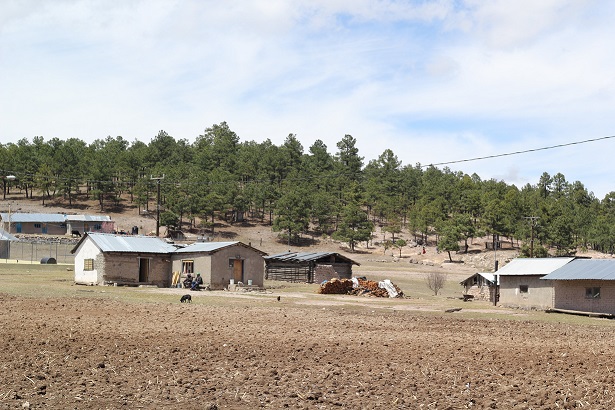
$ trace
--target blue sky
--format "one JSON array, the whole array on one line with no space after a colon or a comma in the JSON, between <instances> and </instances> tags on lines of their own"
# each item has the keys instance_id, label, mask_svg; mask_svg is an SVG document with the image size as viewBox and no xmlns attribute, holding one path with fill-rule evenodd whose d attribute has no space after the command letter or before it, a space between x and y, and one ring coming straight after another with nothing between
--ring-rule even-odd
<instances>
[{"instance_id":1,"label":"blue sky","mask_svg":"<svg viewBox=\"0 0 615 410\"><path fill-rule=\"evenodd\" d=\"M388 147L406 164L428 164L480 157L614 135L615 83L614 2L549 0L433 1L349 0L246 0L242 1L172 0L74 1L0 0L0 139L4 143L37 136L65 139L75 137L89 142L112 135L149 142L160 130L191 142L209 126L225 121L245 141L270 139L279 146L290 132L296 134L306 152L316 139L323 140L332 154L345 134L353 135L366 162L379 156ZM449 165L451 169L520 185L537 183L541 173L563 173L569 182L579 180L599 198L615 189L615 163L610 156L615 150L615 138L541 152Z\"/></svg>"}]
</instances>

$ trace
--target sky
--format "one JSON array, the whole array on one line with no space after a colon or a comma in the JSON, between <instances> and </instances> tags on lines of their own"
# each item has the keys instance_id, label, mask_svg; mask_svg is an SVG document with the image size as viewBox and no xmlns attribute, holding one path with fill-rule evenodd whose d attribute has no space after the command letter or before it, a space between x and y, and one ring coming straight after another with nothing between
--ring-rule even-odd
<instances>
[{"instance_id":1,"label":"sky","mask_svg":"<svg viewBox=\"0 0 615 410\"><path fill-rule=\"evenodd\" d=\"M447 0L425 1L370 0L53 0L0 0L0 143L7 143L42 135L46 140L76 138L89 142L109 136L148 143L162 130L177 139L195 140L207 127L226 121L242 142L270 140L280 146L289 134L295 134L307 153L315 140L322 140L332 155L345 134L353 135L366 164L390 148L405 165L445 164L452 170L517 185L536 184L543 173L562 173L569 182L581 181L599 200L615 189L615 138L604 138L615 135L615 23L615 2L584 0ZM559 145L564 147L474 161L458 161Z\"/></svg>"}]
</instances>

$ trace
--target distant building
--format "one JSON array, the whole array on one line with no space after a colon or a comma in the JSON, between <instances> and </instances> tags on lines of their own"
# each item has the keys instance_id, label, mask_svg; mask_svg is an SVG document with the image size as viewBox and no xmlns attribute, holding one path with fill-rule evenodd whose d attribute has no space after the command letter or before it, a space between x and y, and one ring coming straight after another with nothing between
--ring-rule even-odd
<instances>
[{"instance_id":1,"label":"distant building","mask_svg":"<svg viewBox=\"0 0 615 410\"><path fill-rule=\"evenodd\" d=\"M285 252L265 257L265 275L266 279L294 282L320 283L325 280L329 280L333 278L344 279L348 279L352 277L352 266L360 264L338 253L330 252Z\"/></svg>"},{"instance_id":2,"label":"distant building","mask_svg":"<svg viewBox=\"0 0 615 410\"><path fill-rule=\"evenodd\" d=\"M200 273L205 284L209 285L211 289L223 289L232 281L236 284L241 283L247 285L262 287L264 283L264 265L263 256L268 254L240 242L198 242L176 250L172 256L173 271L196 274Z\"/></svg>"},{"instance_id":3,"label":"distant building","mask_svg":"<svg viewBox=\"0 0 615 410\"><path fill-rule=\"evenodd\" d=\"M475 300L494 301L494 294L497 290L495 277L494 273L476 273L460 283L464 288L464 294L469 295Z\"/></svg>"},{"instance_id":4,"label":"distant building","mask_svg":"<svg viewBox=\"0 0 615 410\"><path fill-rule=\"evenodd\" d=\"M16 237L3 230L0 230L0 259L8 259L10 254L10 250L11 242L18 241Z\"/></svg>"},{"instance_id":5,"label":"distant building","mask_svg":"<svg viewBox=\"0 0 615 410\"><path fill-rule=\"evenodd\" d=\"M82 234L86 232L113 232L113 222L109 216L95 215L77 215L34 213L0 213L1 225L2 229L11 233L62 235L77 233Z\"/></svg>"},{"instance_id":6,"label":"distant building","mask_svg":"<svg viewBox=\"0 0 615 410\"><path fill-rule=\"evenodd\" d=\"M543 280L542 278L574 260L574 258L516 258L496 272L499 285L499 304L506 306L511 306L529 308L544 309L553 307L554 294L553 285L550 280Z\"/></svg>"},{"instance_id":7,"label":"distant building","mask_svg":"<svg viewBox=\"0 0 615 410\"><path fill-rule=\"evenodd\" d=\"M195 274L200 273L203 278L204 285L208 285L212 289L222 289L228 286L231 282L263 287L264 265L263 256L267 254L240 242L218 242L196 243L183 247L176 246L156 237L106 234L102 233L86 233L71 252L75 254L75 283L92 285L96 284L153 285L164 287L170 286L174 272L179 272Z\"/></svg>"},{"instance_id":8,"label":"distant building","mask_svg":"<svg viewBox=\"0 0 615 410\"><path fill-rule=\"evenodd\" d=\"M74 271L75 283L92 285L112 283L123 284L151 284L159 286L168 286L170 282L171 262L171 254L175 251L176 247L156 237L142 236L130 236L99 233L86 233L76 245L71 252L75 254L75 264Z\"/></svg>"},{"instance_id":9,"label":"distant building","mask_svg":"<svg viewBox=\"0 0 615 410\"><path fill-rule=\"evenodd\" d=\"M553 309L592 313L615 315L615 259L576 259L541 278L545 281L552 284L554 290Z\"/></svg>"}]
</instances>

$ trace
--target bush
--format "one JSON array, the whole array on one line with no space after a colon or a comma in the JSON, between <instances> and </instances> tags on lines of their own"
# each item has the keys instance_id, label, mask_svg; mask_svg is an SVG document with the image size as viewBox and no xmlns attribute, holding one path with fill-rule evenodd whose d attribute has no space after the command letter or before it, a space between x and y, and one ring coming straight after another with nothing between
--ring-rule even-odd
<instances>
[{"instance_id":1,"label":"bush","mask_svg":"<svg viewBox=\"0 0 615 410\"><path fill-rule=\"evenodd\" d=\"M437 296L440 290L445 286L446 282L446 277L443 273L437 272L432 272L425 277L428 288L433 291L435 296Z\"/></svg>"}]
</instances>

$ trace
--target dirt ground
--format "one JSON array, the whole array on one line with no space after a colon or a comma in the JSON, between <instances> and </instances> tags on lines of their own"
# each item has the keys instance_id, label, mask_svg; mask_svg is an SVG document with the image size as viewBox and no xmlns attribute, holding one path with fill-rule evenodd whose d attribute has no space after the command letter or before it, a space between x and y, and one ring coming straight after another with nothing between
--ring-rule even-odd
<instances>
[{"instance_id":1,"label":"dirt ground","mask_svg":"<svg viewBox=\"0 0 615 410\"><path fill-rule=\"evenodd\" d=\"M213 298L195 297L192 304L179 304L179 295L156 302L137 303L114 298L112 289L105 298L99 289L79 292L85 296L64 298L22 297L0 293L0 383L0 409L37 408L87 409L91 408L248 409L256 408L325 409L341 408L364 409L437 409L494 408L498 409L613 408L615 395L615 329L609 320L584 318L579 324L504 318L473 318L457 313L424 313L373 303L353 305L342 303L295 303L297 299L283 293L279 302L275 292L259 297ZM335 300L354 301L353 297L339 297ZM400 300L399 305L413 302Z\"/></svg>"}]
</instances>

